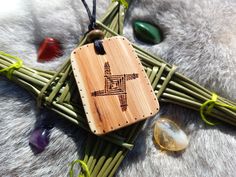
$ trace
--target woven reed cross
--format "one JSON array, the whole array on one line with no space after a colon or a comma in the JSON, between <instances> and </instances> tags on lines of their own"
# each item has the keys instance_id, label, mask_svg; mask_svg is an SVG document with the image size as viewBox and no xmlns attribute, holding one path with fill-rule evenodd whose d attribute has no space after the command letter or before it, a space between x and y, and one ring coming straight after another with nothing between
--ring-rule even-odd
<instances>
[{"instance_id":1,"label":"woven reed cross","mask_svg":"<svg viewBox=\"0 0 236 177\"><path fill-rule=\"evenodd\" d=\"M58 72L45 71L37 69L32 69L24 65L20 68L12 71L12 80L30 92L36 97L38 105L42 105L55 112L74 123L88 132L87 142L85 146L84 157L83 161L86 163L93 177L98 177L113 176L128 151L132 149L134 141L142 127L144 122L141 122L101 137L97 137L90 132L83 107L81 102L79 93L75 83L76 82L73 75L69 58ZM203 103L212 98L212 93L189 79L178 73L175 66L171 66L159 58L152 55L144 51L135 45L133 45L137 54L143 65L154 90L157 98L161 102L167 102L177 104L198 111ZM123 9L119 3L112 3L104 17L99 21L97 21L97 26L104 30L106 37L121 34L123 26ZM236 111L217 104L208 115L235 126L236 124ZM0 54L0 69L9 67L14 63L14 59L6 55ZM218 102L235 107L235 103L218 96ZM85 45L86 37L81 40L80 45ZM3 73L7 76L7 71Z\"/></svg>"}]
</instances>

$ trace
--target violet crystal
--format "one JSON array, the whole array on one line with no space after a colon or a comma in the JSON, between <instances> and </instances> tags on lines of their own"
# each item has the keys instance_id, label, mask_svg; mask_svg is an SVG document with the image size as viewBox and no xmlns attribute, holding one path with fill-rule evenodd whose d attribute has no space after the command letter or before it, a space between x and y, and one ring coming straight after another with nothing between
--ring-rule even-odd
<instances>
[{"instance_id":1,"label":"violet crystal","mask_svg":"<svg viewBox=\"0 0 236 177\"><path fill-rule=\"evenodd\" d=\"M32 133L29 140L29 143L32 149L35 153L39 153L43 151L44 151L44 150L49 143L50 131L49 129L43 128L37 128L39 129L35 129Z\"/></svg>"}]
</instances>

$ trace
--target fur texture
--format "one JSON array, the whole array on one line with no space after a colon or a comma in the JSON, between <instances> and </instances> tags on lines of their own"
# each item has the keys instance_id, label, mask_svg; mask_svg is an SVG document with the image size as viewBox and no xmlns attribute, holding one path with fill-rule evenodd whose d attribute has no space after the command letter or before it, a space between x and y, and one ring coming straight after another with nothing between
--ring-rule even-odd
<instances>
[{"instance_id":1,"label":"fur texture","mask_svg":"<svg viewBox=\"0 0 236 177\"><path fill-rule=\"evenodd\" d=\"M178 66L178 71L184 74L204 86L236 102L236 84L235 80L236 54L236 2L232 0L206 0L202 1L178 0L133 0L126 17L124 33L126 37L148 51L160 56L170 63ZM236 155L236 132L235 127L222 125L214 127L209 127L202 122L198 113L174 105L162 104L160 113L153 119L148 122L137 140L134 150L129 153L118 172L116 176L135 176L139 177L146 176L165 177L200 176L204 177L219 176L235 177ZM0 76L0 164L0 176L17 176L21 177L36 176L67 176L69 162L82 156L81 149L85 136L84 132L68 122L61 119L56 115L45 110L36 110L34 98L18 86L4 78ZM40 67L46 69L55 69L59 67L70 53L82 35L87 30L88 18L84 8L79 0L58 0L44 1L34 0L30 1L22 0L4 0L0 13L0 50L16 55L23 59L26 65ZM157 148L153 142L152 123L162 115L169 115L186 131L190 139L190 145L185 151L177 153L164 152ZM164 33L164 39L159 45L145 45L133 37L132 22L136 19L148 21L160 26ZM52 131L50 144L43 153L36 155L32 152L28 144L29 135L33 128L39 126L48 119L56 123ZM40 42L45 36L51 36L59 39L63 44L65 55L52 62L43 64L37 63L37 48ZM103 13L109 3L105 1L99 1L97 10L99 15Z\"/></svg>"}]
</instances>

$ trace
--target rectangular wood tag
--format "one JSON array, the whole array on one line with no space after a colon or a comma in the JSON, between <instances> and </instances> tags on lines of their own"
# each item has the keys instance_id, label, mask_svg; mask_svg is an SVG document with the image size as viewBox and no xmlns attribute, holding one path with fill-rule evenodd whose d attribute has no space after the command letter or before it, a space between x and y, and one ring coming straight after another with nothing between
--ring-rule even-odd
<instances>
[{"instance_id":1,"label":"rectangular wood tag","mask_svg":"<svg viewBox=\"0 0 236 177\"><path fill-rule=\"evenodd\" d=\"M120 36L110 38L102 40L105 51L104 55L97 54L94 48L94 44L90 44L79 47L74 50L71 55L71 61L73 70L79 90L90 128L95 134L100 135L116 130L147 118L156 114L159 109L159 105L150 83L134 49L129 41L125 38Z\"/></svg>"}]
</instances>

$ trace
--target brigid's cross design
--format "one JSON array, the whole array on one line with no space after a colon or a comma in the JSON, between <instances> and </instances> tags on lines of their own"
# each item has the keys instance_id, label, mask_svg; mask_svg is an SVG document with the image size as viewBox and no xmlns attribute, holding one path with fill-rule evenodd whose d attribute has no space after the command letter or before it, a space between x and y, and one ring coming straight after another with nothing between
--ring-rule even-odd
<instances>
[{"instance_id":1,"label":"brigid's cross design","mask_svg":"<svg viewBox=\"0 0 236 177\"><path fill-rule=\"evenodd\" d=\"M119 100L122 111L126 111L127 109L127 98L126 85L126 81L131 80L138 78L138 74L135 73L131 74L113 75L111 73L109 62L105 62L104 66L104 70L105 84L104 90L100 90L92 92L92 96L103 96L118 95Z\"/></svg>"}]
</instances>

